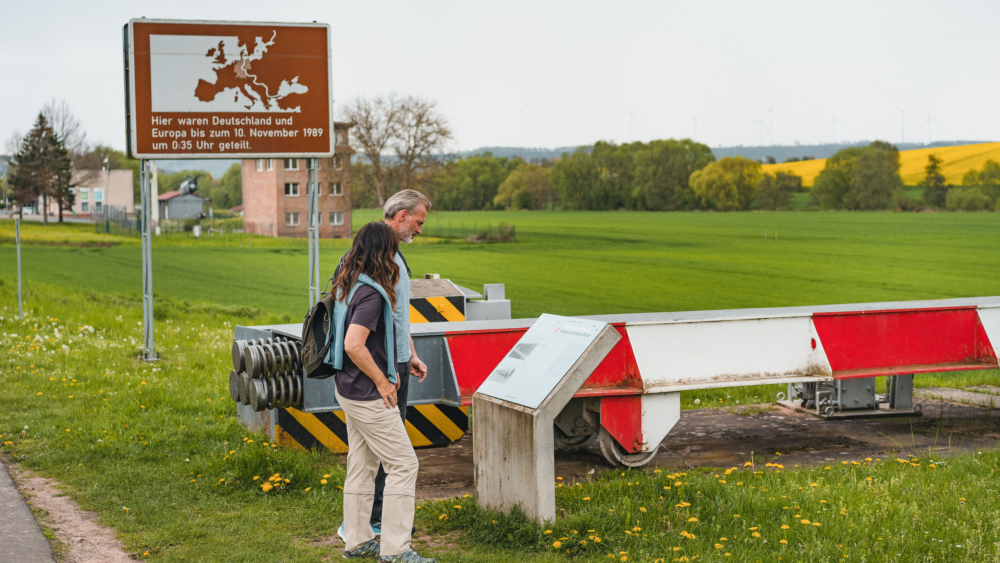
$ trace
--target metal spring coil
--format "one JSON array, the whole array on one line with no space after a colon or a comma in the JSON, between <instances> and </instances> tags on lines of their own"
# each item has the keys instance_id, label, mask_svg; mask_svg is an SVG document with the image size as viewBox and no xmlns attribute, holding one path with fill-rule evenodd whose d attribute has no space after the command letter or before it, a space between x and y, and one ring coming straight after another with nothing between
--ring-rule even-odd
<instances>
[{"instance_id":1,"label":"metal spring coil","mask_svg":"<svg viewBox=\"0 0 1000 563\"><path fill-rule=\"evenodd\" d=\"M281 407L302 407L302 370L299 342L285 337L275 337L266 339L244 340L234 340L232 347L233 370L229 376L230 397L236 402L250 406L254 412Z\"/></svg>"}]
</instances>

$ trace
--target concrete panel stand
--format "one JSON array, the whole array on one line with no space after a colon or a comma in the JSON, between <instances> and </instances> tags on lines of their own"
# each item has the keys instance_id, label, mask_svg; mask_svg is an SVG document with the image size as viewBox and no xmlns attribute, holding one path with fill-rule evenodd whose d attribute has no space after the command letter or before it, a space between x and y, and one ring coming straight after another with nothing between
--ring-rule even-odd
<instances>
[{"instance_id":1,"label":"concrete panel stand","mask_svg":"<svg viewBox=\"0 0 1000 563\"><path fill-rule=\"evenodd\" d=\"M518 504L529 518L541 523L555 518L553 421L622 336L607 323L544 314L523 337L511 352L498 366L473 397L474 461L476 499L479 505L506 512Z\"/></svg>"}]
</instances>

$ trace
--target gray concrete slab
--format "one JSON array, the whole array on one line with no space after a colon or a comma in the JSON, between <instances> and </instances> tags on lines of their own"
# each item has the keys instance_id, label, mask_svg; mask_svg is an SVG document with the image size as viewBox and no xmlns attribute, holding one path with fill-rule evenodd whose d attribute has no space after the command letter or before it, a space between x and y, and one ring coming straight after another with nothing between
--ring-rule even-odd
<instances>
[{"instance_id":1,"label":"gray concrete slab","mask_svg":"<svg viewBox=\"0 0 1000 563\"><path fill-rule=\"evenodd\" d=\"M49 543L43 534L29 507L12 480L5 465L0 463L3 468L0 472L0 563L54 563L55 559Z\"/></svg>"},{"instance_id":2,"label":"gray concrete slab","mask_svg":"<svg viewBox=\"0 0 1000 563\"><path fill-rule=\"evenodd\" d=\"M987 393L976 392L945 388L924 388L922 389L914 390L914 394L921 397L937 398L960 403L985 407L992 408L1000 407L1000 397Z\"/></svg>"}]
</instances>

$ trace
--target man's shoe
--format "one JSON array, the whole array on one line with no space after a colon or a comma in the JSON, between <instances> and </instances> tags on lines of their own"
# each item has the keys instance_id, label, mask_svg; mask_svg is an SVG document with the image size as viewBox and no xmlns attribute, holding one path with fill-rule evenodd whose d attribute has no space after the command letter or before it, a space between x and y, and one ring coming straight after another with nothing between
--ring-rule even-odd
<instances>
[{"instance_id":1,"label":"man's shoe","mask_svg":"<svg viewBox=\"0 0 1000 563\"><path fill-rule=\"evenodd\" d=\"M388 556L379 556L378 563L437 563L436 559L432 558L426 558L421 556L411 549L406 550L408 551L398 555Z\"/></svg>"},{"instance_id":2,"label":"man's shoe","mask_svg":"<svg viewBox=\"0 0 1000 563\"><path fill-rule=\"evenodd\" d=\"M355 550L345 550L343 553L343 559L374 559L379 557L380 547L378 540L373 538L364 543ZM421 562L413 562L416 563L423 563Z\"/></svg>"}]
</instances>

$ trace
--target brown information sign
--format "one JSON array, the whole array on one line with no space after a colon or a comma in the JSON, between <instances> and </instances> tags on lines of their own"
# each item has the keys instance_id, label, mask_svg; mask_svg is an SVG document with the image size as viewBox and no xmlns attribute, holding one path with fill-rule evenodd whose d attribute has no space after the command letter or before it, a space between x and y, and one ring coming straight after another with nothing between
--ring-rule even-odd
<instances>
[{"instance_id":1,"label":"brown information sign","mask_svg":"<svg viewBox=\"0 0 1000 563\"><path fill-rule=\"evenodd\" d=\"M135 19L124 26L128 152L135 158L151 159L280 157L285 156L321 157L333 155L330 29L326 24L279 24L218 22L166 21Z\"/></svg>"}]
</instances>

